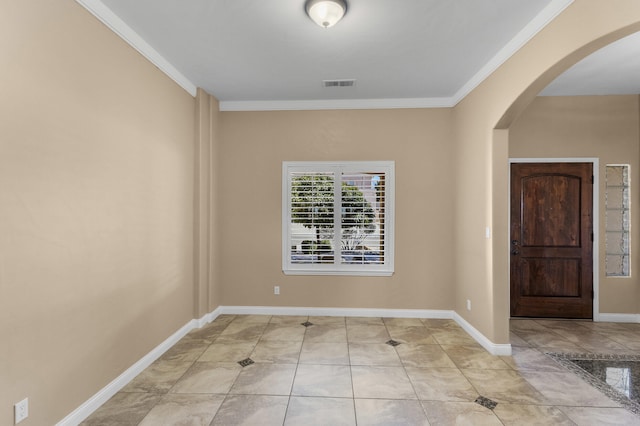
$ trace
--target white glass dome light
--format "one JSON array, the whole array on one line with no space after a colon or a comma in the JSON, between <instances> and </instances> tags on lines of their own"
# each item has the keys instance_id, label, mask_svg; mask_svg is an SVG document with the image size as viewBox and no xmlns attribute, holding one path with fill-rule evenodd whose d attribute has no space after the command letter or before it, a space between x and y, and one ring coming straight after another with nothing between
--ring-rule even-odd
<instances>
[{"instance_id":1,"label":"white glass dome light","mask_svg":"<svg viewBox=\"0 0 640 426\"><path fill-rule=\"evenodd\" d=\"M308 0L306 4L306 11L309 17L320 26L324 28L328 28L334 25L339 21L340 21L346 12L347 6L345 0Z\"/></svg>"}]
</instances>

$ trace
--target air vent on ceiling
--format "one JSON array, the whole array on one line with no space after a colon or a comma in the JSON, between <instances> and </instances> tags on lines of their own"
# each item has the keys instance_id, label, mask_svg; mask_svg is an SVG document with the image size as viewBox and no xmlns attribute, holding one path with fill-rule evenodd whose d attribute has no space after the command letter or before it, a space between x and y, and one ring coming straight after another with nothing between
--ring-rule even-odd
<instances>
[{"instance_id":1,"label":"air vent on ceiling","mask_svg":"<svg viewBox=\"0 0 640 426\"><path fill-rule=\"evenodd\" d=\"M323 87L353 87L355 84L355 79L343 79L339 80L323 80Z\"/></svg>"}]
</instances>

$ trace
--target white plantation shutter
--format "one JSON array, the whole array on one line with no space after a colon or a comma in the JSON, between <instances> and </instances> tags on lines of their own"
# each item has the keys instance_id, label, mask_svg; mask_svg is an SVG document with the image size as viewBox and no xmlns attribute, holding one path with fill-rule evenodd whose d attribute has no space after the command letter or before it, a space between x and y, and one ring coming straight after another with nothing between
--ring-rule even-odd
<instances>
[{"instance_id":1,"label":"white plantation shutter","mask_svg":"<svg viewBox=\"0 0 640 426\"><path fill-rule=\"evenodd\" d=\"M311 263L333 263L333 254L332 242L334 231L334 222L335 196L334 192L335 182L335 177L333 173L301 172L295 172L291 174L290 205L290 210L292 226L291 233L291 262L300 264Z\"/></svg>"},{"instance_id":2,"label":"white plantation shutter","mask_svg":"<svg viewBox=\"0 0 640 426\"><path fill-rule=\"evenodd\" d=\"M341 274L364 275L391 275L393 271L393 256L394 162L283 162L283 271L288 274Z\"/></svg>"}]
</instances>

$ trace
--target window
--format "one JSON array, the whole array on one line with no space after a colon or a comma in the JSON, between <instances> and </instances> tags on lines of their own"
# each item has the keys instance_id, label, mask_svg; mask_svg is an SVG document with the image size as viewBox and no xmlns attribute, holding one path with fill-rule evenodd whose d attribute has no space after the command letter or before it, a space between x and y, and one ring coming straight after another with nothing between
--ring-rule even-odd
<instances>
[{"instance_id":1,"label":"window","mask_svg":"<svg viewBox=\"0 0 640 426\"><path fill-rule=\"evenodd\" d=\"M605 263L606 276L613 276L626 277L630 276L629 258L630 254L630 209L629 186L629 165L606 165L606 174L605 203L606 254Z\"/></svg>"},{"instance_id":2,"label":"window","mask_svg":"<svg viewBox=\"0 0 640 426\"><path fill-rule=\"evenodd\" d=\"M287 274L330 275L392 275L393 268L394 161L378 162L283 162L283 271Z\"/></svg>"}]
</instances>

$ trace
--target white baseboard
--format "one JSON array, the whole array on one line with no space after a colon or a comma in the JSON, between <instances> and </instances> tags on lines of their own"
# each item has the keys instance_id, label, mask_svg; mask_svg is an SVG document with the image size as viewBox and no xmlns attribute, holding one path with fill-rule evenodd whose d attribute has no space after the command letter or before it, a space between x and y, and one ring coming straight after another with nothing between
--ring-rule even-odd
<instances>
[{"instance_id":1,"label":"white baseboard","mask_svg":"<svg viewBox=\"0 0 640 426\"><path fill-rule=\"evenodd\" d=\"M195 327L193 328L200 328L211 322L217 318L222 312L220 307L216 308L216 309L200 318L201 319L193 320L194 322L195 320Z\"/></svg>"},{"instance_id":2,"label":"white baseboard","mask_svg":"<svg viewBox=\"0 0 640 426\"><path fill-rule=\"evenodd\" d=\"M422 318L453 319L452 311L442 310L422 310L400 309L378 309L356 308L324 308L302 307L280 307L258 306L221 306L219 314L256 315L288 315L311 316L333 316L356 317L377 317L400 318Z\"/></svg>"},{"instance_id":3,"label":"white baseboard","mask_svg":"<svg viewBox=\"0 0 640 426\"><path fill-rule=\"evenodd\" d=\"M454 319L464 330L490 353L493 355L504 356L512 356L512 349L511 344L497 344L492 342L463 318L458 313L454 312Z\"/></svg>"},{"instance_id":4,"label":"white baseboard","mask_svg":"<svg viewBox=\"0 0 640 426\"><path fill-rule=\"evenodd\" d=\"M75 426L84 420L125 386L133 379L175 344L190 331L198 326L201 320L194 320L189 321L189 322L139 360L119 376L85 402L79 407L55 425L58 426Z\"/></svg>"},{"instance_id":5,"label":"white baseboard","mask_svg":"<svg viewBox=\"0 0 640 426\"><path fill-rule=\"evenodd\" d=\"M347 308L276 307L244 306L221 306L199 319L193 319L168 338L66 417L56 424L56 426L76 426L90 415L175 344L191 330L202 327L216 319L219 315L226 314L249 315L289 315L322 316L366 317L451 319L457 322L464 330L490 353L494 355L511 355L511 344L496 344L492 342L454 311L450 310L377 309ZM638 321L623 321L627 322L640 322Z\"/></svg>"},{"instance_id":6,"label":"white baseboard","mask_svg":"<svg viewBox=\"0 0 640 426\"><path fill-rule=\"evenodd\" d=\"M609 313L600 313L598 316L597 322L609 322L630 323L640 323L640 314L631 314Z\"/></svg>"}]
</instances>

